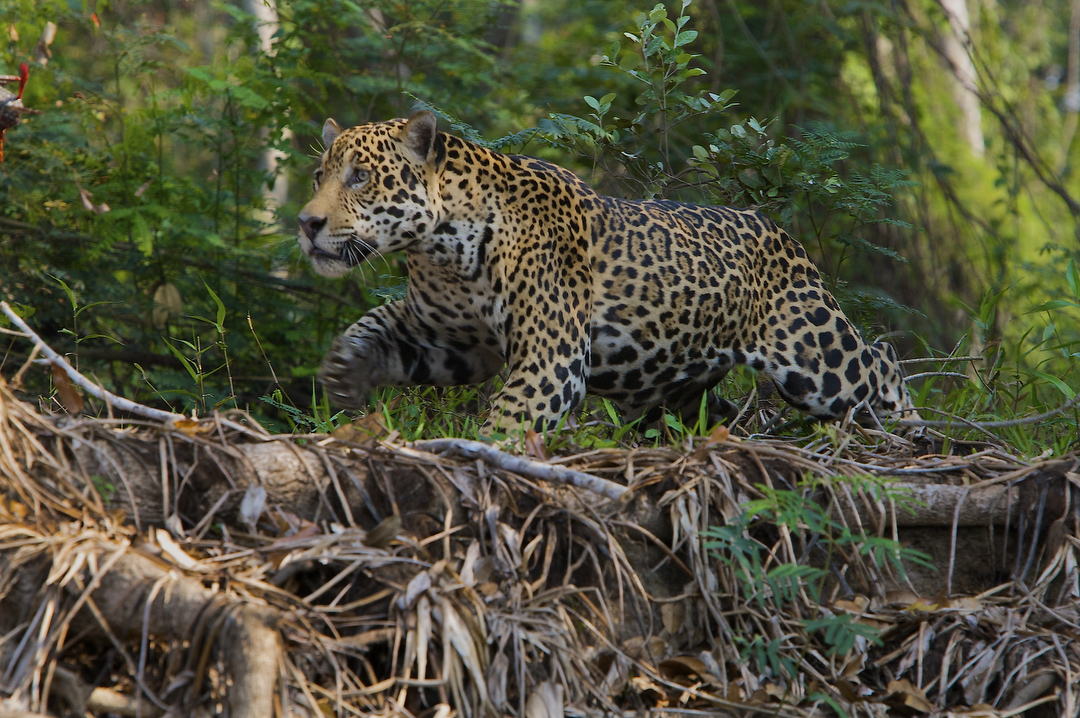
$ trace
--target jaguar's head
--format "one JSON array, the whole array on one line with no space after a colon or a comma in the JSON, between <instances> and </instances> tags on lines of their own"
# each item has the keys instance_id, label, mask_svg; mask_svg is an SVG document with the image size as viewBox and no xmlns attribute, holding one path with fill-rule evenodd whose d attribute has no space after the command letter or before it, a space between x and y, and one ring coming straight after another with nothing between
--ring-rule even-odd
<instances>
[{"instance_id":1,"label":"jaguar's head","mask_svg":"<svg viewBox=\"0 0 1080 718\"><path fill-rule=\"evenodd\" d=\"M434 114L422 110L409 119L367 124L344 130L332 119L327 120L321 133L325 149L314 178L314 195L299 214L299 246L319 273L329 277L342 276L372 255L408 249L430 235L440 221L441 203L435 180L437 159L442 147Z\"/></svg>"}]
</instances>

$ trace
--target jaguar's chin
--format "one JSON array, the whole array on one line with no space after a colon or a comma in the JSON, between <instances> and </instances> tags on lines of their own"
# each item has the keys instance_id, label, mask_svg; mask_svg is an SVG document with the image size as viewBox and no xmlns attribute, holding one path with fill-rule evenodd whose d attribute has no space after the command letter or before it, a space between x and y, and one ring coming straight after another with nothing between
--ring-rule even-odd
<instances>
[{"instance_id":1,"label":"jaguar's chin","mask_svg":"<svg viewBox=\"0 0 1080 718\"><path fill-rule=\"evenodd\" d=\"M329 278L339 278L349 273L356 266L347 263L338 258L331 255L321 256L310 255L312 266L319 275Z\"/></svg>"},{"instance_id":2,"label":"jaguar's chin","mask_svg":"<svg viewBox=\"0 0 1080 718\"><path fill-rule=\"evenodd\" d=\"M312 262L313 267L320 275L332 278L343 276L351 270L366 261L369 256L375 253L375 247L355 236L340 241L337 252L328 251L302 235L299 239L300 247L305 256Z\"/></svg>"}]
</instances>

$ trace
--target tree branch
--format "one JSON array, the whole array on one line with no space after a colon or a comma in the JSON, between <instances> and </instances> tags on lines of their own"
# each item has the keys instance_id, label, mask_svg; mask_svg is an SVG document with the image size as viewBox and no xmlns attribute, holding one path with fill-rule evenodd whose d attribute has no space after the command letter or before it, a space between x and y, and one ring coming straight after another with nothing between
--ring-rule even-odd
<instances>
[{"instance_id":1,"label":"tree branch","mask_svg":"<svg viewBox=\"0 0 1080 718\"><path fill-rule=\"evenodd\" d=\"M165 423L168 426L173 426L175 422L187 420L183 415L167 412L140 404L114 394L95 384L72 367L65 358L48 346L11 308L6 301L0 301L0 309L36 346L40 347L43 354L63 370L74 383L84 388L88 393L120 410Z\"/></svg>"},{"instance_id":2,"label":"tree branch","mask_svg":"<svg viewBox=\"0 0 1080 718\"><path fill-rule=\"evenodd\" d=\"M630 490L625 486L581 472L512 455L482 442L459 439L436 439L412 442L408 448L434 453L451 452L470 458L478 458L495 467L514 472L524 476L571 485L597 493L616 501Z\"/></svg>"}]
</instances>

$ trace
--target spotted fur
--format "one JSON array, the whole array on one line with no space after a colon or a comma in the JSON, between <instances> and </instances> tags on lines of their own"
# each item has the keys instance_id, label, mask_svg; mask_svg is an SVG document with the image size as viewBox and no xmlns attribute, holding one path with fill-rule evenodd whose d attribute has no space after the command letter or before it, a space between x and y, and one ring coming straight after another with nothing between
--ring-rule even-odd
<instances>
[{"instance_id":1,"label":"spotted fur","mask_svg":"<svg viewBox=\"0 0 1080 718\"><path fill-rule=\"evenodd\" d=\"M410 119L368 124L344 130L328 119L323 135L327 148L316 176L314 196L300 214L299 245L321 274L339 277L375 253L406 252L409 280L406 298L370 311L334 342L319 375L337 405L356 409L376 386L455 385L481 383L508 365L508 375L487 424L510 426L522 421L539 430L551 428L589 392L610 398L627 418L658 419L663 407L696 412L702 396L739 363L767 373L788 403L820 419L836 419L860 404L881 416L913 406L892 346L865 343L829 292L801 246L769 219L754 211L662 201L624 200L598 195L569 171L537 158L500 154L437 130L434 115L422 111ZM731 406L713 399L712 409L720 413Z\"/></svg>"}]
</instances>

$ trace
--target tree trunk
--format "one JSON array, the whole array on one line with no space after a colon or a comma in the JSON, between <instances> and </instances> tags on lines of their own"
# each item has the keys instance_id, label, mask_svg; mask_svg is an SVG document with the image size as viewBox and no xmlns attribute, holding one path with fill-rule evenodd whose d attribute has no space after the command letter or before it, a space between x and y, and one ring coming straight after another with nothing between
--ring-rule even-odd
<instances>
[{"instance_id":1,"label":"tree trunk","mask_svg":"<svg viewBox=\"0 0 1080 718\"><path fill-rule=\"evenodd\" d=\"M981 114L977 93L977 73L967 49L970 41L971 21L965 0L941 0L941 7L949 18L950 30L943 38L944 51L953 71L954 98L963 116L961 135L970 147L974 155L981 158L984 154L984 140L981 125Z\"/></svg>"}]
</instances>

